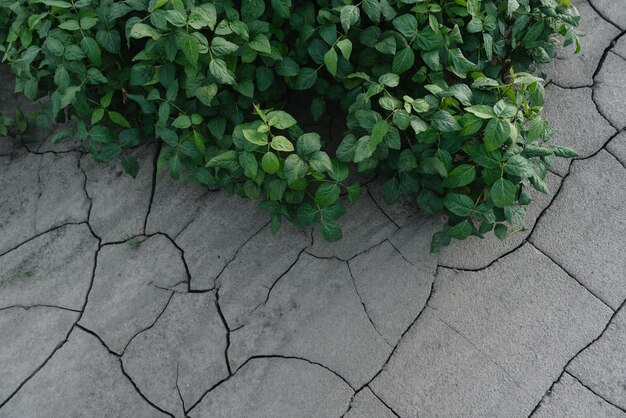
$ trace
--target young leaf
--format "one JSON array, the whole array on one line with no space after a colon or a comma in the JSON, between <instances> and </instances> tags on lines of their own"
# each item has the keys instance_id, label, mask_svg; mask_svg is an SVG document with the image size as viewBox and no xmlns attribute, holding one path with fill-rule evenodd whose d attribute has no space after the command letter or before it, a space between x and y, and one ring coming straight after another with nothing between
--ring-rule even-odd
<instances>
[{"instance_id":1,"label":"young leaf","mask_svg":"<svg viewBox=\"0 0 626 418\"><path fill-rule=\"evenodd\" d=\"M274 137L273 138L270 144L272 148L278 151L280 151L289 152L294 151L294 147L292 143L286 137L279 135L278 135Z\"/></svg>"}]
</instances>

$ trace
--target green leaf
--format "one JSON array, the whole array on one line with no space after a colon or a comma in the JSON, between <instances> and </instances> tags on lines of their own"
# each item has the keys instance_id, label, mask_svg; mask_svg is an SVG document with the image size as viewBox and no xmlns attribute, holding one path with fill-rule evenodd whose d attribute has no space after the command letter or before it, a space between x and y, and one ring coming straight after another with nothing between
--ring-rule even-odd
<instances>
[{"instance_id":1,"label":"green leaf","mask_svg":"<svg viewBox=\"0 0 626 418\"><path fill-rule=\"evenodd\" d=\"M364 0L362 4L363 10L368 17L372 22L377 23L380 21L381 11L381 6L379 0Z\"/></svg>"},{"instance_id":2,"label":"green leaf","mask_svg":"<svg viewBox=\"0 0 626 418\"><path fill-rule=\"evenodd\" d=\"M98 123L103 118L105 111L103 108L96 108L92 113L91 120L91 124L94 125Z\"/></svg>"},{"instance_id":3,"label":"green leaf","mask_svg":"<svg viewBox=\"0 0 626 418\"><path fill-rule=\"evenodd\" d=\"M299 226L309 226L315 224L319 219L319 213L316 207L308 203L304 203L298 207L296 214L296 221Z\"/></svg>"},{"instance_id":4,"label":"green leaf","mask_svg":"<svg viewBox=\"0 0 626 418\"><path fill-rule=\"evenodd\" d=\"M449 228L446 232L450 237L460 240L463 240L469 237L473 232L475 228L471 222L467 218L459 223Z\"/></svg>"},{"instance_id":5,"label":"green leaf","mask_svg":"<svg viewBox=\"0 0 626 418\"><path fill-rule=\"evenodd\" d=\"M271 0L271 4L273 12L280 18L286 19L290 17L290 9L292 4L291 0Z\"/></svg>"},{"instance_id":6,"label":"green leaf","mask_svg":"<svg viewBox=\"0 0 626 418\"><path fill-rule=\"evenodd\" d=\"M102 63L101 54L100 48L97 43L93 38L89 37L83 37L80 42L80 46L92 64L99 67Z\"/></svg>"},{"instance_id":7,"label":"green leaf","mask_svg":"<svg viewBox=\"0 0 626 418\"><path fill-rule=\"evenodd\" d=\"M267 132L260 132L256 129L243 129L242 133L243 133L245 139L251 143L256 145L263 146L268 145L268 136Z\"/></svg>"},{"instance_id":8,"label":"green leaf","mask_svg":"<svg viewBox=\"0 0 626 418\"><path fill-rule=\"evenodd\" d=\"M231 167L233 162L237 162L238 158L237 152L233 150L229 150L215 156L209 160L206 166L211 167L226 168Z\"/></svg>"},{"instance_id":9,"label":"green leaf","mask_svg":"<svg viewBox=\"0 0 626 418\"><path fill-rule=\"evenodd\" d=\"M130 175L131 177L136 178L137 175L139 170L139 165L137 159L134 157L129 155L125 155L122 160L121 164L126 173Z\"/></svg>"},{"instance_id":10,"label":"green leaf","mask_svg":"<svg viewBox=\"0 0 626 418\"><path fill-rule=\"evenodd\" d=\"M117 112L113 111L109 111L108 114L110 120L114 123L123 127L127 128L131 128L131 126L124 116Z\"/></svg>"},{"instance_id":11,"label":"green leaf","mask_svg":"<svg viewBox=\"0 0 626 418\"><path fill-rule=\"evenodd\" d=\"M243 152L239 154L239 164L243 169L246 176L252 179L255 179L257 174L258 168L258 163L253 153L247 152Z\"/></svg>"},{"instance_id":12,"label":"green leaf","mask_svg":"<svg viewBox=\"0 0 626 418\"><path fill-rule=\"evenodd\" d=\"M421 161L421 167L424 172L428 174L437 174L445 179L448 175L448 172L446 166L439 158L435 157L428 157Z\"/></svg>"},{"instance_id":13,"label":"green leaf","mask_svg":"<svg viewBox=\"0 0 626 418\"><path fill-rule=\"evenodd\" d=\"M339 50L344 58L349 61L351 55L353 46L351 41L350 40L346 38L347 39L342 39L338 41L336 45Z\"/></svg>"},{"instance_id":14,"label":"green leaf","mask_svg":"<svg viewBox=\"0 0 626 418\"><path fill-rule=\"evenodd\" d=\"M275 128L279 129L287 129L295 125L296 125L297 121L288 113L283 111L278 110L276 111L271 111L266 114L269 126L277 127Z\"/></svg>"},{"instance_id":15,"label":"green leaf","mask_svg":"<svg viewBox=\"0 0 626 418\"><path fill-rule=\"evenodd\" d=\"M265 11L265 4L264 0L242 0L241 5L241 9L242 19L245 21L251 21L256 19L263 15Z\"/></svg>"},{"instance_id":16,"label":"green leaf","mask_svg":"<svg viewBox=\"0 0 626 418\"><path fill-rule=\"evenodd\" d=\"M189 116L185 115L180 115L172 122L172 126L181 129L189 128L192 125L191 120Z\"/></svg>"},{"instance_id":17,"label":"green leaf","mask_svg":"<svg viewBox=\"0 0 626 418\"><path fill-rule=\"evenodd\" d=\"M363 136L357 141L354 147L354 162L358 163L363 161L371 157L375 149L376 148L371 146L371 136Z\"/></svg>"},{"instance_id":18,"label":"green leaf","mask_svg":"<svg viewBox=\"0 0 626 418\"><path fill-rule=\"evenodd\" d=\"M450 113L444 110L440 110L435 113L432 120L432 126L437 130L443 132L454 132L458 131L462 129L462 127Z\"/></svg>"},{"instance_id":19,"label":"green leaf","mask_svg":"<svg viewBox=\"0 0 626 418\"><path fill-rule=\"evenodd\" d=\"M325 207L331 205L335 203L339 197L340 193L340 187L335 183L323 183L317 188L315 195L315 201L317 205L321 207Z\"/></svg>"},{"instance_id":20,"label":"green leaf","mask_svg":"<svg viewBox=\"0 0 626 418\"><path fill-rule=\"evenodd\" d=\"M399 181L395 177L388 180L382 184L381 189L381 195L386 204L394 204L400 198L400 194Z\"/></svg>"},{"instance_id":21,"label":"green leaf","mask_svg":"<svg viewBox=\"0 0 626 418\"><path fill-rule=\"evenodd\" d=\"M261 164L263 171L269 174L275 174L279 170L280 164L278 158L273 152L269 151L264 154Z\"/></svg>"},{"instance_id":22,"label":"green leaf","mask_svg":"<svg viewBox=\"0 0 626 418\"><path fill-rule=\"evenodd\" d=\"M265 35L261 34L257 34L248 44L248 46L259 53L268 55L271 54L271 46L269 40Z\"/></svg>"},{"instance_id":23,"label":"green leaf","mask_svg":"<svg viewBox=\"0 0 626 418\"><path fill-rule=\"evenodd\" d=\"M117 54L120 49L120 35L118 31L114 30L106 30L102 29L97 31L96 35L96 39L98 43L102 46L109 52L113 54Z\"/></svg>"},{"instance_id":24,"label":"green leaf","mask_svg":"<svg viewBox=\"0 0 626 418\"><path fill-rule=\"evenodd\" d=\"M58 25L59 28L64 30L73 31L79 30L80 28L79 22L75 20L68 20Z\"/></svg>"},{"instance_id":25,"label":"green leaf","mask_svg":"<svg viewBox=\"0 0 626 418\"><path fill-rule=\"evenodd\" d=\"M181 48L186 58L191 65L196 66L198 63L199 53L199 49L198 42L195 37L189 35L185 35L182 41ZM214 62L215 60L211 61Z\"/></svg>"},{"instance_id":26,"label":"green leaf","mask_svg":"<svg viewBox=\"0 0 626 418\"><path fill-rule=\"evenodd\" d=\"M470 113L465 113L459 121L463 128L459 133L459 135L464 136L469 136L473 135L481 130L483 124L483 120Z\"/></svg>"},{"instance_id":27,"label":"green leaf","mask_svg":"<svg viewBox=\"0 0 626 418\"><path fill-rule=\"evenodd\" d=\"M334 203L336 204L331 205L320 210L321 218L325 222L330 220L335 221L345 214L346 210L345 206L339 203Z\"/></svg>"},{"instance_id":28,"label":"green leaf","mask_svg":"<svg viewBox=\"0 0 626 418\"><path fill-rule=\"evenodd\" d=\"M551 194L547 185L539 176L535 175L534 175L529 178L529 179L534 188L540 192L546 194Z\"/></svg>"},{"instance_id":29,"label":"green leaf","mask_svg":"<svg viewBox=\"0 0 626 418\"><path fill-rule=\"evenodd\" d=\"M239 49L239 45L231 42L221 37L215 36L211 43L211 50L214 55L219 56L224 56L233 53Z\"/></svg>"},{"instance_id":30,"label":"green leaf","mask_svg":"<svg viewBox=\"0 0 626 418\"><path fill-rule=\"evenodd\" d=\"M335 76L337 72L338 55L334 48L330 48L324 55L323 59L327 69L329 73Z\"/></svg>"},{"instance_id":31,"label":"green leaf","mask_svg":"<svg viewBox=\"0 0 626 418\"><path fill-rule=\"evenodd\" d=\"M469 196L461 194L453 193L448 193L444 199L444 204L447 209L454 214L463 217L467 217L471 215L474 210L474 202Z\"/></svg>"},{"instance_id":32,"label":"green leaf","mask_svg":"<svg viewBox=\"0 0 626 418\"><path fill-rule=\"evenodd\" d=\"M139 39L146 37L150 37L154 40L158 40L161 35L157 31L157 30L150 26L144 23L138 22L131 28L130 35L132 38Z\"/></svg>"},{"instance_id":33,"label":"green leaf","mask_svg":"<svg viewBox=\"0 0 626 418\"><path fill-rule=\"evenodd\" d=\"M378 81L382 84L388 87L395 87L399 85L399 83L400 79L398 75L393 73L387 73L380 76Z\"/></svg>"},{"instance_id":34,"label":"green leaf","mask_svg":"<svg viewBox=\"0 0 626 418\"><path fill-rule=\"evenodd\" d=\"M492 119L496 117L496 114L491 106L483 105L476 105L470 106L464 109L469 112L482 119Z\"/></svg>"},{"instance_id":35,"label":"green leaf","mask_svg":"<svg viewBox=\"0 0 626 418\"><path fill-rule=\"evenodd\" d=\"M504 240L506 238L507 232L507 226L501 223L496 225L494 229L494 233L500 240Z\"/></svg>"},{"instance_id":36,"label":"green leaf","mask_svg":"<svg viewBox=\"0 0 626 418\"><path fill-rule=\"evenodd\" d=\"M234 85L236 83L235 78L233 73L229 70L225 61L221 59L212 59L209 64L209 69L210 73L214 76L217 81L222 84ZM195 37L194 40L195 43Z\"/></svg>"},{"instance_id":37,"label":"green leaf","mask_svg":"<svg viewBox=\"0 0 626 418\"><path fill-rule=\"evenodd\" d=\"M413 51L409 46L400 50L394 57L392 65L392 69L393 73L398 74L402 74L412 68L415 62L415 55Z\"/></svg>"},{"instance_id":38,"label":"green leaf","mask_svg":"<svg viewBox=\"0 0 626 418\"><path fill-rule=\"evenodd\" d=\"M504 212L506 220L513 226L520 229L525 229L525 223L526 211L523 207L515 205L516 206L507 206L504 208Z\"/></svg>"},{"instance_id":39,"label":"green leaf","mask_svg":"<svg viewBox=\"0 0 626 418\"><path fill-rule=\"evenodd\" d=\"M322 236L325 240L329 242L333 242L337 241L342 238L342 231L340 225L336 222L332 220L325 221L321 224L320 231Z\"/></svg>"},{"instance_id":40,"label":"green leaf","mask_svg":"<svg viewBox=\"0 0 626 418\"><path fill-rule=\"evenodd\" d=\"M409 149L404 149L400 154L398 158L397 164L399 172L409 172L417 168L417 163L415 155L413 151Z\"/></svg>"},{"instance_id":41,"label":"green leaf","mask_svg":"<svg viewBox=\"0 0 626 418\"><path fill-rule=\"evenodd\" d=\"M218 88L214 83L209 85L203 86L198 87L195 91L196 96L200 102L206 106L210 106L213 99L217 94Z\"/></svg>"},{"instance_id":42,"label":"green leaf","mask_svg":"<svg viewBox=\"0 0 626 418\"><path fill-rule=\"evenodd\" d=\"M125 148L131 148L136 146L140 144L141 140L141 135L138 129L126 129L119 133L118 139L121 146Z\"/></svg>"},{"instance_id":43,"label":"green leaf","mask_svg":"<svg viewBox=\"0 0 626 418\"><path fill-rule=\"evenodd\" d=\"M451 71L461 78L465 78L468 72L476 70L476 65L465 58L463 54L459 48L455 48L450 50L448 56Z\"/></svg>"},{"instance_id":44,"label":"green leaf","mask_svg":"<svg viewBox=\"0 0 626 418\"><path fill-rule=\"evenodd\" d=\"M347 187L347 191L348 199L351 202L355 202L359 197L361 193L361 187L360 183L357 182Z\"/></svg>"},{"instance_id":45,"label":"green leaf","mask_svg":"<svg viewBox=\"0 0 626 418\"><path fill-rule=\"evenodd\" d=\"M319 134L315 133L306 133L298 137L296 147L297 153L303 156L307 156L321 149L321 138Z\"/></svg>"},{"instance_id":46,"label":"green leaf","mask_svg":"<svg viewBox=\"0 0 626 418\"><path fill-rule=\"evenodd\" d=\"M536 174L533 168L532 164L529 160L518 154L517 154L510 157L506 162L504 168L505 171L510 174L521 177L530 177Z\"/></svg>"},{"instance_id":47,"label":"green leaf","mask_svg":"<svg viewBox=\"0 0 626 418\"><path fill-rule=\"evenodd\" d=\"M508 122L504 120L498 119L491 119L487 125L484 135L484 142L486 150L490 152L499 149L506 141L510 136L510 126Z\"/></svg>"},{"instance_id":48,"label":"green leaf","mask_svg":"<svg viewBox=\"0 0 626 418\"><path fill-rule=\"evenodd\" d=\"M329 157L327 153L322 151L317 151L310 155L309 161L309 165L315 170L319 172L331 171L333 170L333 166Z\"/></svg>"},{"instance_id":49,"label":"green leaf","mask_svg":"<svg viewBox=\"0 0 626 418\"><path fill-rule=\"evenodd\" d=\"M110 129L104 126L94 126L91 131L91 140L92 140L98 143L107 143L114 142L116 139L115 135L111 131Z\"/></svg>"},{"instance_id":50,"label":"green leaf","mask_svg":"<svg viewBox=\"0 0 626 418\"><path fill-rule=\"evenodd\" d=\"M278 135L274 136L270 144L272 148L278 151L280 151L289 152L294 151L294 147L290 140L284 136Z\"/></svg>"},{"instance_id":51,"label":"green leaf","mask_svg":"<svg viewBox=\"0 0 626 418\"><path fill-rule=\"evenodd\" d=\"M64 66L58 66L55 72L54 78L54 82L60 91L64 91L70 84L70 76L68 72Z\"/></svg>"},{"instance_id":52,"label":"green leaf","mask_svg":"<svg viewBox=\"0 0 626 418\"><path fill-rule=\"evenodd\" d=\"M314 85L317 80L317 71L313 69L304 67L300 69L297 74L294 86L295 90L306 90L310 88Z\"/></svg>"},{"instance_id":53,"label":"green leaf","mask_svg":"<svg viewBox=\"0 0 626 418\"><path fill-rule=\"evenodd\" d=\"M192 9L189 15L188 22L191 27L197 30L207 27L214 31L217 20L217 16L216 9L214 5L210 3L205 3Z\"/></svg>"},{"instance_id":54,"label":"green leaf","mask_svg":"<svg viewBox=\"0 0 626 418\"><path fill-rule=\"evenodd\" d=\"M299 179L303 178L306 174L308 170L308 165L301 157L296 154L290 154L286 159L284 163L284 172L288 183L292 183Z\"/></svg>"},{"instance_id":55,"label":"green leaf","mask_svg":"<svg viewBox=\"0 0 626 418\"><path fill-rule=\"evenodd\" d=\"M555 156L559 157L568 158L574 158L579 157L579 154L574 150L570 148L562 146L555 145L551 145Z\"/></svg>"},{"instance_id":56,"label":"green leaf","mask_svg":"<svg viewBox=\"0 0 626 418\"><path fill-rule=\"evenodd\" d=\"M510 205L514 203L517 189L515 185L510 181L504 178L500 178L494 182L490 190L491 197L496 207L503 208Z\"/></svg>"},{"instance_id":57,"label":"green leaf","mask_svg":"<svg viewBox=\"0 0 626 418\"><path fill-rule=\"evenodd\" d=\"M473 182L476 176L476 171L475 166L468 164L462 164L457 167L450 172L447 178L444 179L442 183L444 187L451 188L457 188L465 186Z\"/></svg>"},{"instance_id":58,"label":"green leaf","mask_svg":"<svg viewBox=\"0 0 626 418\"><path fill-rule=\"evenodd\" d=\"M417 35L418 22L415 16L409 14L405 14L396 18L392 21L394 27L404 36L411 39Z\"/></svg>"},{"instance_id":59,"label":"green leaf","mask_svg":"<svg viewBox=\"0 0 626 418\"><path fill-rule=\"evenodd\" d=\"M389 123L385 120L378 120L374 125L371 135L370 140L370 147L374 148L383 141L383 139L390 129Z\"/></svg>"},{"instance_id":60,"label":"green leaf","mask_svg":"<svg viewBox=\"0 0 626 418\"><path fill-rule=\"evenodd\" d=\"M341 10L340 14L340 18L341 24L345 32L348 32L351 26L355 24L359 20L360 14L359 8L354 5L345 5Z\"/></svg>"},{"instance_id":61,"label":"green leaf","mask_svg":"<svg viewBox=\"0 0 626 418\"><path fill-rule=\"evenodd\" d=\"M451 237L447 233L440 231L433 235L430 248L430 252L434 254L439 253L444 247L448 246L451 242Z\"/></svg>"}]
</instances>

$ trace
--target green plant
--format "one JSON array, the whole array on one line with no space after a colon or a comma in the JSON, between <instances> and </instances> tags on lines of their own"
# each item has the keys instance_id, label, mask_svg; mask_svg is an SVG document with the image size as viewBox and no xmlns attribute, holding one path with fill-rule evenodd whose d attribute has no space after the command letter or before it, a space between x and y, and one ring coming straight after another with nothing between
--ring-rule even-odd
<instances>
[{"instance_id":1,"label":"green plant","mask_svg":"<svg viewBox=\"0 0 626 418\"><path fill-rule=\"evenodd\" d=\"M351 169L362 174L378 173L383 180L382 195L389 204L401 198L416 201L425 211L449 216L444 229L433 237L433 252L455 239L493 232L503 238L509 229L522 229L531 188L548 193L543 179L553 156L573 157L574 151L547 143L552 133L541 116L545 92L536 67L556 56L556 37L563 36L566 44L578 43L578 13L568 0L317 0L218 0L200 4L192 0L0 0L0 48L17 77L16 89L31 99L50 93L53 114L73 117L77 127L56 134L54 142L74 135L86 141L93 157L100 162L119 157L128 174L137 175L138 163L124 151L154 137L162 144L158 166L167 166L173 177L190 177L206 185L222 187L253 199L262 198L262 206L272 214L272 230L277 231L283 218L302 226L320 223L322 235L331 242L342 237L338 220L346 211L339 198L343 190L352 201L359 196L360 183L346 183ZM346 134L334 155L328 155L328 139L301 129L295 119L283 110L289 90L307 90L311 101L310 112L317 119L330 101L339 102L346 114Z\"/></svg>"},{"instance_id":2,"label":"green plant","mask_svg":"<svg viewBox=\"0 0 626 418\"><path fill-rule=\"evenodd\" d=\"M31 271L27 270L17 270L19 271L10 272L1 278L0 279L8 280L15 279L19 279L31 277L33 273Z\"/></svg>"},{"instance_id":3,"label":"green plant","mask_svg":"<svg viewBox=\"0 0 626 418\"><path fill-rule=\"evenodd\" d=\"M137 251L141 245L141 242L137 236L130 236L126 235L126 244L127 242L129 248L133 251Z\"/></svg>"}]
</instances>

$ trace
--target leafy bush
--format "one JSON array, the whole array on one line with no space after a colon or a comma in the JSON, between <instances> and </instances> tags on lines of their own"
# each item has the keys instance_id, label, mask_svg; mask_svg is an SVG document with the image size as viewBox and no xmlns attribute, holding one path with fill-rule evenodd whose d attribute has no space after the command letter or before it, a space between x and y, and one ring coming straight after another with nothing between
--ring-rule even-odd
<instances>
[{"instance_id":1,"label":"leafy bush","mask_svg":"<svg viewBox=\"0 0 626 418\"><path fill-rule=\"evenodd\" d=\"M541 116L545 92L536 67L556 57L558 35L578 49L578 13L569 0L317 0L218 0L198 4L193 0L0 0L0 47L17 78L16 90L33 99L49 94L53 114L72 117L76 127L56 134L55 142L74 135L86 141L90 152L98 162L120 157L122 165L133 177L140 167L125 151L155 137L161 142L159 167L168 166L171 175L222 187L252 199L263 198L261 205L271 213L274 232L284 218L300 226L320 223L322 235L331 242L342 237L338 220L346 211L339 198L344 191L351 201L359 196L360 184L347 182L351 171L382 177L382 196L390 204L402 198L417 202L424 211L449 217L444 229L433 237L432 251L437 251L452 240L494 231L499 238L524 226L525 206L531 203L530 188L548 193L544 178L553 156L573 157L574 151L547 143L552 133ZM302 130L295 118L283 109L292 90L307 90L312 117L320 118L330 101L339 102L346 115L346 135L330 156L328 139Z\"/></svg>"}]
</instances>

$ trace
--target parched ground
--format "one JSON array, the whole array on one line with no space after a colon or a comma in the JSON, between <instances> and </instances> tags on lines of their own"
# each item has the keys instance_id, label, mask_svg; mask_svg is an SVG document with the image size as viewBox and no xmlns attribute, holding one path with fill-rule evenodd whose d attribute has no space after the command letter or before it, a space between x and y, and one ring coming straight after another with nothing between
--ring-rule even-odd
<instances>
[{"instance_id":1,"label":"parched ground","mask_svg":"<svg viewBox=\"0 0 626 418\"><path fill-rule=\"evenodd\" d=\"M428 253L430 237L441 221L423 216L409 206L390 207L381 202L374 182L351 210L360 216L346 217L343 241L325 244L316 232L287 227L272 237L266 215L251 202L194 185L183 186L154 171L155 147L146 146L135 151L144 164L136 181L116 167L96 165L77 143L50 144L47 136L39 133L39 141L19 147L0 139L0 417L370 417L465 416L626 417L626 43L626 6L617 0L579 1L586 36L581 56L564 53L551 67L546 116L559 131L553 141L577 149L582 157L572 162L558 161L547 178L552 194L538 197L529 214L529 229L502 242L492 237L455 244L436 257ZM11 80L5 76L0 87L0 111L8 112L25 104L10 93Z\"/></svg>"}]
</instances>

